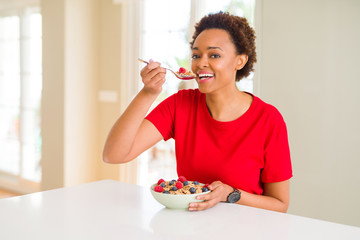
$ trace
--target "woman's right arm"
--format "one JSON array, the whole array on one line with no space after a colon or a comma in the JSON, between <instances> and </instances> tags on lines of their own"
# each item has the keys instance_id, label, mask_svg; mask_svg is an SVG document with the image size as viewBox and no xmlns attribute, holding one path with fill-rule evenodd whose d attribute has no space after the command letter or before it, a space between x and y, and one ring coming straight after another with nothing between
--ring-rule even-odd
<instances>
[{"instance_id":1,"label":"woman's right arm","mask_svg":"<svg viewBox=\"0 0 360 240\"><path fill-rule=\"evenodd\" d=\"M109 163L125 163L130 161L155 144L160 141L163 137L153 124L144 118L155 100L162 90L162 86L165 81L165 76L166 70L160 67L160 63L154 62L150 59L150 63L141 70L141 75L144 85L143 89L139 92L124 112L116 122L112 128L105 143L103 154L103 161Z\"/></svg>"}]
</instances>

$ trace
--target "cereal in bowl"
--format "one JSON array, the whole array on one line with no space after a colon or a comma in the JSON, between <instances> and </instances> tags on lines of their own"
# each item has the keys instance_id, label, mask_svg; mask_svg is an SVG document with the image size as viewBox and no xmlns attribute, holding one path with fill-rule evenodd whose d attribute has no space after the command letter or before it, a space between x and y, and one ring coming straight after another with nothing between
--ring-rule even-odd
<instances>
[{"instance_id":1,"label":"cereal in bowl","mask_svg":"<svg viewBox=\"0 0 360 240\"><path fill-rule=\"evenodd\" d=\"M163 179L159 179L156 186L154 187L154 191L157 192L167 194L179 195L186 194L195 194L199 193L208 192L209 191L208 184L202 184L196 181L190 181L186 180L186 178L182 176L181 176L176 180L166 181Z\"/></svg>"}]
</instances>

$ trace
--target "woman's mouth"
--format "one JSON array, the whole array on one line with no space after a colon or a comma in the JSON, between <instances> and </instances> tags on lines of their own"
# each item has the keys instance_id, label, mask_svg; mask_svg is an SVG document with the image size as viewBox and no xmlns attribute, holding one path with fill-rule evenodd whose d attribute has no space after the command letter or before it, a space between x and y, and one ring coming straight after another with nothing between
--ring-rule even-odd
<instances>
[{"instance_id":1,"label":"woman's mouth","mask_svg":"<svg viewBox=\"0 0 360 240\"><path fill-rule=\"evenodd\" d=\"M200 83L204 83L209 81L213 79L214 78L214 74L210 73L198 73L198 82Z\"/></svg>"}]
</instances>

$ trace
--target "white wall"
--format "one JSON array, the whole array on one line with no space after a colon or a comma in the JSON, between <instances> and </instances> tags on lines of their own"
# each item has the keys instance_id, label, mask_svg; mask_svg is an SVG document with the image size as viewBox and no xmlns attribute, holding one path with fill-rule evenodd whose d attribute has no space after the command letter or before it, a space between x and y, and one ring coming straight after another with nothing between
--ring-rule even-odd
<instances>
[{"instance_id":1,"label":"white wall","mask_svg":"<svg viewBox=\"0 0 360 240\"><path fill-rule=\"evenodd\" d=\"M98 173L98 167L101 157L101 151L98 143L99 135L99 105L97 97L99 81L99 43L100 39L99 34L99 25L100 13L98 0L67 0L65 4L65 92L65 175L65 186L83 183L97 179Z\"/></svg>"},{"instance_id":2,"label":"white wall","mask_svg":"<svg viewBox=\"0 0 360 240\"><path fill-rule=\"evenodd\" d=\"M122 6L119 4L113 4L112 0L100 0L100 16L101 14L100 28L100 80L99 84L100 90L112 91L118 94L118 101L114 102L100 102L100 126L99 146L103 149L106 138L112 126L121 113L121 106L119 93L121 92L121 73L124 69L121 64L121 47L122 31L121 27L122 23ZM119 179L120 165L112 165L104 163L101 159L99 162L100 165L99 170L100 178L113 179Z\"/></svg>"},{"instance_id":3,"label":"white wall","mask_svg":"<svg viewBox=\"0 0 360 240\"><path fill-rule=\"evenodd\" d=\"M43 190L89 182L98 179L98 166L101 159L99 141L99 105L97 99L99 76L99 0L42 0L41 4L43 20L43 87L42 110L42 135L43 139L42 164L43 175L42 186Z\"/></svg>"},{"instance_id":4,"label":"white wall","mask_svg":"<svg viewBox=\"0 0 360 240\"><path fill-rule=\"evenodd\" d=\"M43 37L43 84L41 113L42 143L42 189L45 190L64 186L64 96L65 92L64 90L65 84L64 80L65 74L65 40L64 36L65 22L65 1L58 1L44 0L41 2Z\"/></svg>"},{"instance_id":5,"label":"white wall","mask_svg":"<svg viewBox=\"0 0 360 240\"><path fill-rule=\"evenodd\" d=\"M42 167L43 172L42 189L45 190L104 179L112 179L133 182L137 175L128 169L135 169L130 165L111 165L103 163L101 154L108 132L121 113L124 97L120 96L127 84L123 77L123 72L126 71L122 52L125 47L122 42L124 32L122 28L128 24L123 21L124 8L122 3L116 3L112 0L41 0L41 4L43 19L43 80L42 123L43 150ZM117 100L108 102L99 102L98 93L104 90L118 94Z\"/></svg>"},{"instance_id":6,"label":"white wall","mask_svg":"<svg viewBox=\"0 0 360 240\"><path fill-rule=\"evenodd\" d=\"M260 97L276 106L284 116L288 128L294 175L291 181L291 200L289 212L299 215L312 217L347 224L360 226L360 193L359 189L360 177L360 64L359 60L360 52L360 1L356 0L270 0L258 1L261 15L260 30L258 34L261 54L260 63Z\"/></svg>"}]
</instances>

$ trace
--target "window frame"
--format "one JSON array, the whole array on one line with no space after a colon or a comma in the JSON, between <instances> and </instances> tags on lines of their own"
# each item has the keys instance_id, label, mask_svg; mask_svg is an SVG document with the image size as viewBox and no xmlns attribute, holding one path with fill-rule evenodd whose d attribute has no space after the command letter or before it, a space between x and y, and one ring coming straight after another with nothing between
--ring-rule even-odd
<instances>
[{"instance_id":1,"label":"window frame","mask_svg":"<svg viewBox=\"0 0 360 240\"><path fill-rule=\"evenodd\" d=\"M26 18L29 14L36 13L41 13L40 2L37 0L18 0L14 1L8 1L3 4L0 8L0 17L19 16L19 61L20 67L19 71L20 77L20 90L19 108L18 106L19 114L20 129L19 148L19 173L15 174L0 170L0 188L6 189L23 194L40 191L41 187L41 178L39 182L29 180L22 177L23 169L23 152L24 144L21 136L23 131L22 128L23 115L26 110L24 106L23 96L25 91L25 76L23 68L23 63L26 50L23 43L26 39L25 34L24 22ZM40 164L41 162L41 155L40 157Z\"/></svg>"}]
</instances>

